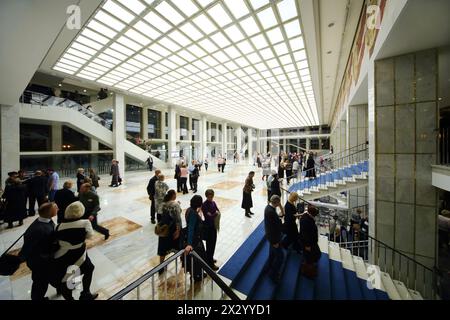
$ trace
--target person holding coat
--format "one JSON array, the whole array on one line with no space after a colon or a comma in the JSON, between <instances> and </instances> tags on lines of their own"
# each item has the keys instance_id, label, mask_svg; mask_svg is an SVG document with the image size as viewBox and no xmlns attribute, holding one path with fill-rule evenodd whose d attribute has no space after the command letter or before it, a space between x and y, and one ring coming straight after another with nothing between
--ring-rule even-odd
<instances>
[{"instance_id":1,"label":"person holding coat","mask_svg":"<svg viewBox=\"0 0 450 320\"><path fill-rule=\"evenodd\" d=\"M312 279L317 276L317 263L321 257L321 253L320 249L318 245L318 229L315 222L315 218L318 214L318 209L310 204L307 211L300 220L300 235L299 239L304 253L304 260L301 269L301 273L305 276Z\"/></svg>"},{"instance_id":2,"label":"person holding coat","mask_svg":"<svg viewBox=\"0 0 450 320\"><path fill-rule=\"evenodd\" d=\"M243 210L244 208L245 210L245 215L248 219L252 217L250 216L255 214L251 212L251 208L253 207L252 197L252 193L255 188L255 186L253 182L253 178L256 172L252 171L251 171L245 181L245 184L243 190L243 198L241 206Z\"/></svg>"},{"instance_id":3,"label":"person holding coat","mask_svg":"<svg viewBox=\"0 0 450 320\"><path fill-rule=\"evenodd\" d=\"M13 228L13 223L17 221L19 222L19 226L23 225L23 221L27 216L27 207L26 209L27 201L27 190L26 186L21 183L19 178L15 178L9 185L6 185L4 192L2 196L6 201L6 205L4 213L4 222L8 223L7 229Z\"/></svg>"}]
</instances>

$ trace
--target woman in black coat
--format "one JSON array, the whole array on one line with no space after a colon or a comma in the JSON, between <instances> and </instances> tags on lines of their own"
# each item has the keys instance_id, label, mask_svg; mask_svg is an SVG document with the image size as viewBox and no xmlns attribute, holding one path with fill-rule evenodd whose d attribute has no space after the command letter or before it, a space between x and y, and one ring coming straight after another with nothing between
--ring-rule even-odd
<instances>
[{"instance_id":1,"label":"woman in black coat","mask_svg":"<svg viewBox=\"0 0 450 320\"><path fill-rule=\"evenodd\" d=\"M17 178L10 182L12 184L6 185L5 190L2 196L6 201L6 205L4 213L4 222L8 223L8 229L13 228L13 222L19 221L19 226L23 225L23 219L27 217L27 189L26 185L21 184L20 180L21 179Z\"/></svg>"},{"instance_id":2,"label":"woman in black coat","mask_svg":"<svg viewBox=\"0 0 450 320\"><path fill-rule=\"evenodd\" d=\"M284 209L285 214L284 221L283 230L286 236L283 240L283 246L287 249L291 244L294 250L300 253L300 248L298 240L299 236L299 233L296 221L299 215L297 209L296 205L295 205L299 198L298 194L295 192L290 193L289 197Z\"/></svg>"},{"instance_id":3,"label":"woman in black coat","mask_svg":"<svg viewBox=\"0 0 450 320\"><path fill-rule=\"evenodd\" d=\"M306 177L310 178L314 178L316 177L315 170L315 163L314 159L312 155L309 155L308 160L307 158L306 168L307 172L306 173Z\"/></svg>"}]
</instances>

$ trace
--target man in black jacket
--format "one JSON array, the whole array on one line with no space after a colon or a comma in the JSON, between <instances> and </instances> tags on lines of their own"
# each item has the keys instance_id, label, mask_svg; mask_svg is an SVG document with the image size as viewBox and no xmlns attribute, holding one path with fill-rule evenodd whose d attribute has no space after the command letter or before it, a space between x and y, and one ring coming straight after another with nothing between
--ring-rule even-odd
<instances>
[{"instance_id":1,"label":"man in black jacket","mask_svg":"<svg viewBox=\"0 0 450 320\"><path fill-rule=\"evenodd\" d=\"M38 204L38 209L46 200L46 196L49 192L48 187L48 178L43 175L42 171L38 170L32 178L28 180L29 205L28 214L30 216L35 216L35 205L36 199Z\"/></svg>"},{"instance_id":2,"label":"man in black jacket","mask_svg":"<svg viewBox=\"0 0 450 320\"><path fill-rule=\"evenodd\" d=\"M318 209L310 204L308 207L308 211L304 214L300 220L300 241L302 245L304 254L304 262L302 266L302 273L307 277L311 278L315 278L317 274L317 267L316 262L320 259L321 253L320 249L318 245L318 230L315 221L315 217L318 213Z\"/></svg>"},{"instance_id":3,"label":"man in black jacket","mask_svg":"<svg viewBox=\"0 0 450 320\"><path fill-rule=\"evenodd\" d=\"M56 204L52 203L44 203L39 209L39 218L34 221L26 231L24 235L24 244L19 255L26 261L27 265L32 271L32 277L31 300L46 300L45 295L47 291L49 283L51 283L52 267L52 259L55 247L55 235L54 231L55 225L51 218L56 215L58 208Z\"/></svg>"},{"instance_id":4,"label":"man in black jacket","mask_svg":"<svg viewBox=\"0 0 450 320\"><path fill-rule=\"evenodd\" d=\"M276 210L279 206L283 214L283 209L281 205L281 198L277 195L273 195L270 200L270 204L266 206L264 213L265 235L270 244L269 249L269 257L265 269L271 279L276 283L278 283L280 279L280 269L283 263L284 257L283 249L281 245L282 235L282 222Z\"/></svg>"},{"instance_id":5,"label":"man in black jacket","mask_svg":"<svg viewBox=\"0 0 450 320\"><path fill-rule=\"evenodd\" d=\"M149 198L151 202L151 206L150 210L151 216L151 223L154 224L156 223L155 218L156 209L155 208L155 198L154 200L155 192L155 184L157 180L158 182L158 177L161 173L161 171L160 170L156 170L154 176L150 179L148 184L147 187L147 192L149 196Z\"/></svg>"},{"instance_id":6,"label":"man in black jacket","mask_svg":"<svg viewBox=\"0 0 450 320\"><path fill-rule=\"evenodd\" d=\"M66 181L63 186L63 189L56 191L54 200L58 207L57 220L58 224L63 222L65 221L64 216L65 211L68 206L72 203L78 200L74 193L71 189L73 184L71 181Z\"/></svg>"}]
</instances>

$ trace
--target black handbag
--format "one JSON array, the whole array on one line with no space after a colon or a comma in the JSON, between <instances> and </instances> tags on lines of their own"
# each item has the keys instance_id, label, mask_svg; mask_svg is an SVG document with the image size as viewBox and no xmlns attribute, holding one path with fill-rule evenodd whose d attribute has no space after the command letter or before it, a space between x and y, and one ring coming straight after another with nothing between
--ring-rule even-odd
<instances>
[{"instance_id":1,"label":"black handbag","mask_svg":"<svg viewBox=\"0 0 450 320\"><path fill-rule=\"evenodd\" d=\"M19 256L8 254L8 251L22 238L24 234L23 234L0 256L0 275L5 276L10 276L14 274L17 270L22 262L23 262L21 258Z\"/></svg>"}]
</instances>

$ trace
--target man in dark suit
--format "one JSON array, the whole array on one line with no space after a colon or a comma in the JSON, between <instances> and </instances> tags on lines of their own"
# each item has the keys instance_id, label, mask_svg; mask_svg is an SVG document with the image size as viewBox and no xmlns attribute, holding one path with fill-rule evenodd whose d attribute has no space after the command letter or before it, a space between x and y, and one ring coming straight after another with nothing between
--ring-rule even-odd
<instances>
[{"instance_id":1,"label":"man in dark suit","mask_svg":"<svg viewBox=\"0 0 450 320\"><path fill-rule=\"evenodd\" d=\"M317 263L320 258L321 254L320 249L318 245L318 229L315 222L315 218L318 214L318 209L310 204L308 207L308 211L304 214L300 220L300 241L302 245L304 254L304 262L301 270L302 274L309 278L315 278L317 275Z\"/></svg>"},{"instance_id":2,"label":"man in dark suit","mask_svg":"<svg viewBox=\"0 0 450 320\"><path fill-rule=\"evenodd\" d=\"M27 265L32 271L32 277L31 300L42 300L49 299L45 297L49 284L54 281L51 281L52 271L52 259L55 247L55 235L54 231L55 225L51 218L56 215L58 208L56 204L52 203L44 203L39 209L39 217L28 228L24 235L24 244L19 255L26 261Z\"/></svg>"},{"instance_id":3,"label":"man in dark suit","mask_svg":"<svg viewBox=\"0 0 450 320\"><path fill-rule=\"evenodd\" d=\"M38 208L46 201L46 197L49 191L48 186L48 178L43 175L42 171L38 170L31 179L28 180L29 205L28 214L30 216L35 216L35 205L36 199L38 204Z\"/></svg>"},{"instance_id":4,"label":"man in dark suit","mask_svg":"<svg viewBox=\"0 0 450 320\"><path fill-rule=\"evenodd\" d=\"M58 207L57 220L58 224L64 222L64 214L67 207L72 203L78 200L73 191L71 191L72 185L73 185L71 181L66 181L63 186L63 189L56 191L54 200Z\"/></svg>"},{"instance_id":5,"label":"man in dark suit","mask_svg":"<svg viewBox=\"0 0 450 320\"><path fill-rule=\"evenodd\" d=\"M269 249L269 257L265 269L271 279L276 283L278 283L280 279L280 269L283 263L284 257L283 249L281 245L282 235L282 222L275 208L280 208L282 213L284 212L281 203L281 198L277 195L273 195L270 200L270 204L266 206L264 213L265 235L270 244Z\"/></svg>"},{"instance_id":6,"label":"man in dark suit","mask_svg":"<svg viewBox=\"0 0 450 320\"><path fill-rule=\"evenodd\" d=\"M157 180L158 182L158 177L161 172L160 170L156 170L154 176L150 179L148 184L147 187L147 192L149 196L149 198L151 202L151 206L150 210L151 214L151 223L154 224L156 223L155 218L156 209L155 206L155 198L154 200L155 192L155 184Z\"/></svg>"}]
</instances>

